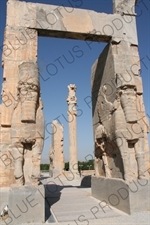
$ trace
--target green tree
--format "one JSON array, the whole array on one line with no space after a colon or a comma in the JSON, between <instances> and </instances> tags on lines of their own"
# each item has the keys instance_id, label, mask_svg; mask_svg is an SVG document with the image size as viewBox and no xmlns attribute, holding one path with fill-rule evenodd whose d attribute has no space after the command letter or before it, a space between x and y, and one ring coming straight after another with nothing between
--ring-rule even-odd
<instances>
[{"instance_id":1,"label":"green tree","mask_svg":"<svg viewBox=\"0 0 150 225\"><path fill-rule=\"evenodd\" d=\"M67 172L69 169L69 162L66 162L65 164L65 168L64 168Z\"/></svg>"},{"instance_id":2,"label":"green tree","mask_svg":"<svg viewBox=\"0 0 150 225\"><path fill-rule=\"evenodd\" d=\"M78 161L78 168L79 172L81 170L90 170L88 169L93 170L94 170L94 160L91 160L87 161ZM68 172L69 168L69 162L66 162L65 165L65 170L67 170Z\"/></svg>"},{"instance_id":3,"label":"green tree","mask_svg":"<svg viewBox=\"0 0 150 225\"><path fill-rule=\"evenodd\" d=\"M48 171L49 169L49 164L40 164L40 170L44 170Z\"/></svg>"}]
</instances>

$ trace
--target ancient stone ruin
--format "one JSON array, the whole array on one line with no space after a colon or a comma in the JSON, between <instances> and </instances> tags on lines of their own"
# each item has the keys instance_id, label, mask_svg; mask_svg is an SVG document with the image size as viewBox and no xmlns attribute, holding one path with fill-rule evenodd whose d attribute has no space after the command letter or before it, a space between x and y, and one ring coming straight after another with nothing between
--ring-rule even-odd
<instances>
[{"instance_id":1,"label":"ancient stone ruin","mask_svg":"<svg viewBox=\"0 0 150 225\"><path fill-rule=\"evenodd\" d=\"M66 38L90 41L107 42L107 45L93 66L92 71L92 107L95 149L95 167L96 175L92 177L92 195L99 199L107 200L114 193L121 189L120 188L128 190L133 182L141 182L143 186L134 196L130 193L126 198L119 206L119 209L129 213L143 209L147 209L148 198L143 198L149 191L149 151L147 134L149 131L149 125L146 117L143 99L142 81L140 75L140 60L138 50L138 43L136 26L135 9L136 0L113 0L113 14L99 13L91 10L75 9L70 13L61 6L62 11L55 10L56 6L15 0L7 0L7 14L2 58L3 76L2 93L2 103L0 107L0 187L8 187L15 183L18 188L11 191L9 198L10 205L13 209L15 201L20 202L21 196L27 197L30 193L34 193L36 197L41 200L37 210L38 216L33 218L34 213L27 214L28 221L43 222L43 211L39 211L44 208L44 200L40 199L38 189L44 196L44 191L41 187L34 189L33 186L39 185L40 165L40 160L43 146L44 134L44 120L42 110L43 108L40 96L40 89L38 68L37 61L37 46L38 36ZM69 85L69 95L67 99L69 109L68 116L71 121L73 117L73 122L69 123L69 131L73 134L70 138L70 165L72 170L77 162L76 153L76 108L75 110L76 100L75 94L76 88L74 85ZM22 222L26 222L26 216L24 216ZM148 185L143 185L146 181ZM16 219L16 224L20 221ZM53 18L50 20L49 15Z\"/></svg>"},{"instance_id":2,"label":"ancient stone ruin","mask_svg":"<svg viewBox=\"0 0 150 225\"><path fill-rule=\"evenodd\" d=\"M7 107L3 101L1 109L1 137L2 139L1 144L1 149L2 157L3 164L1 172L5 174L5 170L9 170L12 166L14 169L14 173L15 183L20 186L25 184L28 182L36 185L39 183L40 173L40 168L41 154L43 149L44 139L44 122L42 101L40 97L40 89L38 68L35 62L31 61L21 63L18 67L18 72L15 78L15 75L13 72L11 76L11 68L9 73L4 80L3 84L2 95L2 99L6 99L7 93L15 95L15 100ZM9 185L11 181L8 176L1 180L1 185L5 184L6 186ZM3 159L4 156L3 152L8 149L10 158ZM9 84L11 88L14 88L14 92L12 94L9 89ZM14 57L14 62L13 63L17 65L17 61ZM10 162L10 165L6 163L6 159Z\"/></svg>"},{"instance_id":3,"label":"ancient stone ruin","mask_svg":"<svg viewBox=\"0 0 150 225\"><path fill-rule=\"evenodd\" d=\"M93 66L92 77L93 112L93 120L95 135L95 162L96 176L104 176L110 178L121 178L127 181L131 181L137 179L145 179L149 178L148 168L149 170L149 150L147 133L149 132L149 126L145 111L143 100L143 96L142 81L140 75L140 67L139 62L138 47L131 45L124 41L118 43L108 44L98 59ZM102 63L105 59L105 63L102 68ZM112 65L112 60L114 65L109 67Z\"/></svg>"},{"instance_id":4,"label":"ancient stone ruin","mask_svg":"<svg viewBox=\"0 0 150 225\"><path fill-rule=\"evenodd\" d=\"M150 173L149 166L149 153L148 138L149 126L144 107L143 96L142 81L140 75L140 60L138 52L138 46L122 40L118 42L112 42L107 45L93 66L92 71L92 102L95 145L95 171L96 175L92 179L92 190L93 196L101 199L108 200L109 196L117 192L121 187L128 192L134 182L143 182L143 187L145 182L149 182ZM143 195L138 191L133 197L131 193L129 195L130 203L124 200L121 206L116 204L117 208L129 213L143 209L148 207L148 201L143 203ZM149 188L147 185L145 190L140 191L149 194ZM98 192L98 188L106 191L104 192Z\"/></svg>"},{"instance_id":5,"label":"ancient stone ruin","mask_svg":"<svg viewBox=\"0 0 150 225\"><path fill-rule=\"evenodd\" d=\"M64 172L64 155L63 146L64 138L63 129L63 125L57 122L59 121L55 120L52 123L52 129L51 144L49 156L50 164L49 173L50 177L56 177L60 175Z\"/></svg>"},{"instance_id":6,"label":"ancient stone ruin","mask_svg":"<svg viewBox=\"0 0 150 225\"><path fill-rule=\"evenodd\" d=\"M77 100L75 93L76 93L76 89L77 89L75 84L71 84L67 86L69 87L68 88L69 92L67 99L68 107L68 116L69 134L69 169L75 176L78 172L78 166L77 149L77 141L76 124L76 120L77 112L76 108Z\"/></svg>"},{"instance_id":7,"label":"ancient stone ruin","mask_svg":"<svg viewBox=\"0 0 150 225\"><path fill-rule=\"evenodd\" d=\"M76 89L77 89L75 84L69 84L68 87L69 92L66 100L68 105L68 109L67 113L68 115L69 135L69 170L74 177L78 175L78 167L77 148L77 142L76 123L76 119L77 113L76 106L77 102L76 93ZM59 121L55 120L52 123L52 134L51 145L49 155L50 164L49 173L50 177L56 177L60 175L61 175L70 174L65 171L64 170L64 158L63 143L64 139L63 134L63 125L58 122Z\"/></svg>"}]
</instances>

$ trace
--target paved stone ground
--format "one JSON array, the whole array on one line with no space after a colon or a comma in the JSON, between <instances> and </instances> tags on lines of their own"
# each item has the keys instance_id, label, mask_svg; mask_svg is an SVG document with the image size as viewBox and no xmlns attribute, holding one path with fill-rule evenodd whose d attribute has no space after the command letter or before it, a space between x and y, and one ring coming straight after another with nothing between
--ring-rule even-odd
<instances>
[{"instance_id":1,"label":"paved stone ground","mask_svg":"<svg viewBox=\"0 0 150 225\"><path fill-rule=\"evenodd\" d=\"M132 215L128 215L108 206L104 202L103 204L99 201L91 196L91 188L81 188L80 184L82 179L74 179L62 177L54 179L48 177L48 174L44 174L44 178L43 176L42 181L45 187L46 199L47 220L46 224L50 222L55 225L115 225L150 225L150 211L145 212L135 213ZM29 223L32 225L44 225L40 223L34 223ZM6 225L6 223L0 221L0 225ZM24 225L29 225L29 224L21 224ZM50 209L51 211L52 214L50 214Z\"/></svg>"}]
</instances>

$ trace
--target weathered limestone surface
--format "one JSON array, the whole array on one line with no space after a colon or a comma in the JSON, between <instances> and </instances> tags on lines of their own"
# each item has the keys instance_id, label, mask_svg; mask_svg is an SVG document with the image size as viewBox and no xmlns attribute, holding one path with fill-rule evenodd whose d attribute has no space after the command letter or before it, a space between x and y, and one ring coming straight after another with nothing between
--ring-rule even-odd
<instances>
[{"instance_id":1,"label":"weathered limestone surface","mask_svg":"<svg viewBox=\"0 0 150 225\"><path fill-rule=\"evenodd\" d=\"M19 188L14 188L10 190L9 197L8 206L9 204L9 214L8 218L5 219L5 223L8 224L12 225L26 223L44 223L45 221L45 192L44 187L45 186L41 185L36 187L32 186L23 186Z\"/></svg>"},{"instance_id":2,"label":"weathered limestone surface","mask_svg":"<svg viewBox=\"0 0 150 225\"><path fill-rule=\"evenodd\" d=\"M76 93L76 85L74 84L70 84L69 86L68 84L69 93L67 98L68 108L68 116L69 134L69 170L74 174L76 174L78 171L78 167L77 150L77 142L76 125L76 120L77 112L76 108L77 100L75 93Z\"/></svg>"},{"instance_id":3,"label":"weathered limestone surface","mask_svg":"<svg viewBox=\"0 0 150 225\"><path fill-rule=\"evenodd\" d=\"M4 69L3 74L3 82L1 96L2 96L0 130L1 128L0 143L0 154L1 158L0 163L0 171L1 177L0 182L0 186L9 186L14 182L14 178L21 185L34 180L30 178L35 178L35 184L39 178L40 158L43 146L44 132L44 123L42 110L43 106L40 97L40 92L38 70L36 63L37 61L37 30L25 28L18 26L12 26L9 24L9 20L13 20L13 15L18 19L18 14L14 13L14 8L12 4L17 4L17 1L8 1L6 25L4 36L4 41L2 59L2 65ZM36 80L32 79L35 75Z\"/></svg>"},{"instance_id":4,"label":"weathered limestone surface","mask_svg":"<svg viewBox=\"0 0 150 225\"><path fill-rule=\"evenodd\" d=\"M6 188L0 188L0 214L3 210L5 206L6 207L7 204L8 206L8 202L9 196L8 195L10 188L8 187L4 187Z\"/></svg>"},{"instance_id":5,"label":"weathered limestone surface","mask_svg":"<svg viewBox=\"0 0 150 225\"><path fill-rule=\"evenodd\" d=\"M13 164L13 157L11 153L11 149L9 144L10 140L10 127L5 127L5 128L1 126L1 115L2 105L0 105L0 187L9 187L14 181Z\"/></svg>"},{"instance_id":6,"label":"weathered limestone surface","mask_svg":"<svg viewBox=\"0 0 150 225\"><path fill-rule=\"evenodd\" d=\"M104 201L109 205L118 209L128 214L132 214L136 212L144 211L148 211L150 207L149 194L150 196L150 180L139 180L133 181L129 184L127 184L124 180L118 179L113 179L102 177L92 177L92 196L100 200L100 201Z\"/></svg>"},{"instance_id":7,"label":"weathered limestone surface","mask_svg":"<svg viewBox=\"0 0 150 225\"><path fill-rule=\"evenodd\" d=\"M135 5L137 2L137 0L113 0L113 12L115 13L119 13L125 15L135 15Z\"/></svg>"},{"instance_id":8,"label":"weathered limestone surface","mask_svg":"<svg viewBox=\"0 0 150 225\"><path fill-rule=\"evenodd\" d=\"M62 174L64 170L64 160L63 143L64 139L63 130L63 125L61 124L59 124L57 120L54 120L52 123L52 136L50 152L49 156L50 162L50 167L49 171L50 177L56 177Z\"/></svg>"},{"instance_id":9,"label":"weathered limestone surface","mask_svg":"<svg viewBox=\"0 0 150 225\"><path fill-rule=\"evenodd\" d=\"M0 187L8 187L13 183L15 182L14 175L14 167L13 158L15 158L16 157L12 155L12 152L10 147L9 144L3 143L4 144L0 144ZM3 136L3 133L1 133L1 136Z\"/></svg>"},{"instance_id":10,"label":"weathered limestone surface","mask_svg":"<svg viewBox=\"0 0 150 225\"><path fill-rule=\"evenodd\" d=\"M104 13L99 13L91 10L87 10L79 9L72 7L66 7L42 4L29 3L16 1L8 1L8 10L9 16L7 19L7 25L12 26L38 29L39 35L57 37L77 39L84 40L84 39L104 41L108 42L112 36L116 41L125 40L135 45L138 43L137 38L135 22L135 18L133 17L128 18L126 15L114 14L109 15ZM128 5L127 10L133 7L133 1L131 0L131 3L125 3ZM116 9L115 12L118 11L119 5L117 0L115 4Z\"/></svg>"},{"instance_id":11,"label":"weathered limestone surface","mask_svg":"<svg viewBox=\"0 0 150 225\"><path fill-rule=\"evenodd\" d=\"M17 99L16 103L14 107L14 112L12 118L11 136L12 152L16 157L14 164L14 173L17 184L24 184L28 181L25 179L23 168L22 168L25 164L24 160L25 160L26 153L30 153L27 158L32 158L31 164L26 163L26 167L32 172L29 174L26 173L26 177L28 177L29 181L34 183L38 183L38 179L40 178L40 165L41 155L43 147L44 141L44 119L42 110L43 108L42 102L40 96L39 79L38 68L35 62L25 62L19 65L19 79L17 89Z\"/></svg>"},{"instance_id":12,"label":"weathered limestone surface","mask_svg":"<svg viewBox=\"0 0 150 225\"><path fill-rule=\"evenodd\" d=\"M150 191L149 185L150 175L150 160L148 140L149 124L146 116L143 99L143 95L142 80L140 76L140 58L138 52L138 44L135 45L126 39L118 41L114 37L107 45L92 67L92 76L91 80L92 86L92 103L93 125L95 148L95 176L92 177L92 195L102 201L103 200L121 210L130 214L136 211L147 210L149 207L149 201L147 197ZM126 15L128 19L136 17L135 16L134 6L137 1L131 0L132 1L114 0L114 12L120 15ZM136 186L140 182L142 183L140 188L134 194L129 192L134 182ZM117 196L119 190L125 190L128 195L120 200ZM114 199L114 204L111 204L110 199ZM136 27L136 23L128 25ZM147 181L148 186L142 184ZM115 202L119 200L119 204Z\"/></svg>"},{"instance_id":13,"label":"weathered limestone surface","mask_svg":"<svg viewBox=\"0 0 150 225\"><path fill-rule=\"evenodd\" d=\"M92 83L93 117L95 144L95 162L96 176L105 176L111 178L122 178L128 181L138 179L148 179L149 177L148 171L149 167L149 150L147 133L149 132L149 125L146 117L143 100L142 81L139 74L140 68L140 61L138 53L138 46L133 46L129 43L125 41L121 41L119 44L109 43L105 48L100 56L93 66L92 71Z\"/></svg>"}]
</instances>

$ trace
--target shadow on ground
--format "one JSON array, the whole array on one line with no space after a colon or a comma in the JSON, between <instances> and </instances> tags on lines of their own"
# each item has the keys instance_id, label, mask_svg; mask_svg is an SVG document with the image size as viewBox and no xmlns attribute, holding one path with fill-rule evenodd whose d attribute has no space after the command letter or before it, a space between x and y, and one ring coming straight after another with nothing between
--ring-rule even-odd
<instances>
[{"instance_id":1,"label":"shadow on ground","mask_svg":"<svg viewBox=\"0 0 150 225\"><path fill-rule=\"evenodd\" d=\"M61 193L62 189L67 188L75 188L73 187L80 188L87 188L91 187L91 175L87 175L89 176L84 176L81 181L80 185L77 186L73 185L60 185L56 184L53 180L49 180L46 184L44 180L48 180L46 179L51 177L44 176L40 177L42 178L40 179L44 186L45 190L45 221L49 222L47 223L51 223L55 222L55 217L54 219L53 212L51 210L51 206L60 200L61 196Z\"/></svg>"},{"instance_id":2,"label":"shadow on ground","mask_svg":"<svg viewBox=\"0 0 150 225\"><path fill-rule=\"evenodd\" d=\"M79 188L88 187L88 188L91 187L91 175L90 175L83 177L83 179L81 180L81 184L80 184Z\"/></svg>"},{"instance_id":3,"label":"shadow on ground","mask_svg":"<svg viewBox=\"0 0 150 225\"><path fill-rule=\"evenodd\" d=\"M40 181L43 180L50 178L49 176L46 177L42 175L40 178Z\"/></svg>"},{"instance_id":4,"label":"shadow on ground","mask_svg":"<svg viewBox=\"0 0 150 225\"><path fill-rule=\"evenodd\" d=\"M61 190L64 188L69 188L73 186L70 185L66 186L62 186L52 183L54 184L46 184L44 185L45 191L45 221L50 222L55 222L55 220L51 211L51 206L60 200L61 194Z\"/></svg>"}]
</instances>

